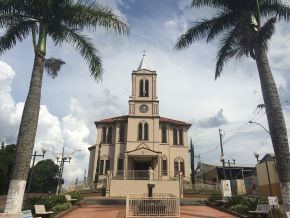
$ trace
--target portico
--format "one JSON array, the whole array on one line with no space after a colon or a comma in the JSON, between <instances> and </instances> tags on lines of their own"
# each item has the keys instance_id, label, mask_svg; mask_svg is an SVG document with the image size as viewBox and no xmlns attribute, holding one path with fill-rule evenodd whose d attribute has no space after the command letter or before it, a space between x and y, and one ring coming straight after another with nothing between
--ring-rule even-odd
<instances>
[{"instance_id":1,"label":"portico","mask_svg":"<svg viewBox=\"0 0 290 218\"><path fill-rule=\"evenodd\" d=\"M148 170L150 166L153 169L154 173L154 179L156 179L161 180L162 176L162 153L160 152L151 150L147 148L142 147L134 150L125 152L124 165L124 178L129 179L149 179Z\"/></svg>"}]
</instances>

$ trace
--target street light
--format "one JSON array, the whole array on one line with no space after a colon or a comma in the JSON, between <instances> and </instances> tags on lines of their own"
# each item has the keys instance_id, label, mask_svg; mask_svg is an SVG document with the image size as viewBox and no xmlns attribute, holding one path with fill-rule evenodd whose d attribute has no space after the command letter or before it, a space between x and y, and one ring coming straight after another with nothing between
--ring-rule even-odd
<instances>
[{"instance_id":1,"label":"street light","mask_svg":"<svg viewBox=\"0 0 290 218\"><path fill-rule=\"evenodd\" d=\"M61 183L63 175L64 162L65 163L70 163L72 158L73 154L79 151L82 151L80 150L76 150L71 153L70 154L65 156L64 150L64 146L61 154L57 155L51 150L46 149L51 152L52 152L52 154L56 157L57 161L58 164L59 162L59 169L58 186L57 195L59 195L61 190Z\"/></svg>"},{"instance_id":2,"label":"street light","mask_svg":"<svg viewBox=\"0 0 290 218\"><path fill-rule=\"evenodd\" d=\"M221 155L220 160L222 162L223 170L224 179L226 180L227 178L226 179L225 165L225 159L223 155Z\"/></svg>"},{"instance_id":3,"label":"street light","mask_svg":"<svg viewBox=\"0 0 290 218\"><path fill-rule=\"evenodd\" d=\"M251 124L254 124L252 123L259 125L261 127L271 136L270 132L268 131L270 130L268 130L262 125L261 124L250 120L251 121L247 121Z\"/></svg>"},{"instance_id":4,"label":"street light","mask_svg":"<svg viewBox=\"0 0 290 218\"><path fill-rule=\"evenodd\" d=\"M235 165L235 161L236 161L235 157L232 158L233 162L230 162L230 160L228 160L228 164L230 173L230 180L232 180L231 166L231 164Z\"/></svg>"},{"instance_id":5,"label":"street light","mask_svg":"<svg viewBox=\"0 0 290 218\"><path fill-rule=\"evenodd\" d=\"M42 149L42 155L37 155L37 151L34 152L34 154L32 154L33 159L32 166L30 171L30 175L28 185L26 197L26 202L28 198L28 195L30 192L32 179L33 173L34 168L35 160L36 157L40 157L44 158L45 153L49 150L47 148L43 146Z\"/></svg>"},{"instance_id":6,"label":"street light","mask_svg":"<svg viewBox=\"0 0 290 218\"><path fill-rule=\"evenodd\" d=\"M271 197L272 195L272 191L270 177L269 173L268 164L267 158L265 159L266 169L268 181L268 184ZM257 163L261 163L261 160L259 160L259 154L256 152L254 152L254 156L256 157Z\"/></svg>"}]
</instances>

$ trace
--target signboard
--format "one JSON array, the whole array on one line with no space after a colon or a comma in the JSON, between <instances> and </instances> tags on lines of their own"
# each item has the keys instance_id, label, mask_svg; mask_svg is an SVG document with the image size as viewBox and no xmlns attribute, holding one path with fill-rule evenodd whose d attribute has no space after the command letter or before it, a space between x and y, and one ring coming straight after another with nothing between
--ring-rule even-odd
<instances>
[{"instance_id":1,"label":"signboard","mask_svg":"<svg viewBox=\"0 0 290 218\"><path fill-rule=\"evenodd\" d=\"M231 187L230 180L221 180L221 190L223 198L226 197L230 197L232 196Z\"/></svg>"},{"instance_id":2,"label":"signboard","mask_svg":"<svg viewBox=\"0 0 290 218\"><path fill-rule=\"evenodd\" d=\"M240 195L246 194L245 184L244 180L238 179L236 180L237 188L237 194Z\"/></svg>"},{"instance_id":3,"label":"signboard","mask_svg":"<svg viewBox=\"0 0 290 218\"><path fill-rule=\"evenodd\" d=\"M276 206L280 204L278 204L278 200L277 196L269 196L268 198L268 202L270 206Z\"/></svg>"}]
</instances>

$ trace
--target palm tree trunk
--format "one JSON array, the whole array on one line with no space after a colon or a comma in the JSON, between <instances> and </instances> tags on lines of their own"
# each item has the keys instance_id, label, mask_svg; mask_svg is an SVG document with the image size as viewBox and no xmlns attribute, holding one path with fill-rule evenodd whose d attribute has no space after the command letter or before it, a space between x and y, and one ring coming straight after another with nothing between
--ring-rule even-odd
<instances>
[{"instance_id":1,"label":"palm tree trunk","mask_svg":"<svg viewBox=\"0 0 290 218\"><path fill-rule=\"evenodd\" d=\"M266 49L259 43L255 48L256 60L257 68L258 68L262 92L266 110L268 123L272 142L275 155L278 174L280 182L283 202L284 207L286 211L290 211L290 175L288 159L289 155L289 151L287 131L282 110L278 92L274 79L272 75L268 60L267 55Z\"/></svg>"},{"instance_id":2,"label":"palm tree trunk","mask_svg":"<svg viewBox=\"0 0 290 218\"><path fill-rule=\"evenodd\" d=\"M28 95L25 103L20 125L17 142L16 158L12 178L10 181L8 194L7 197L5 209L4 213L15 214L20 213L21 211L26 183L27 178L30 165L31 157L33 150L37 128L40 105L41 91L43 73L44 65L44 56L36 52L35 56L34 63L30 85Z\"/></svg>"}]
</instances>

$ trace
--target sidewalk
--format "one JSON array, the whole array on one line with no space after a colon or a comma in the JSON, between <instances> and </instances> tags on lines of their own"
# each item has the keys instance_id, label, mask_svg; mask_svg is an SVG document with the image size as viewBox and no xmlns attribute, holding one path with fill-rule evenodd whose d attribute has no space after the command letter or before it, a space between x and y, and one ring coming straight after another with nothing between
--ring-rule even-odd
<instances>
[{"instance_id":1,"label":"sidewalk","mask_svg":"<svg viewBox=\"0 0 290 218\"><path fill-rule=\"evenodd\" d=\"M125 216L125 206L101 205L92 205L88 206L85 206L72 211L63 217L64 218L97 218L95 217L102 218L124 218ZM181 206L181 218L234 218L234 216L227 214L215 209L205 206Z\"/></svg>"}]
</instances>

